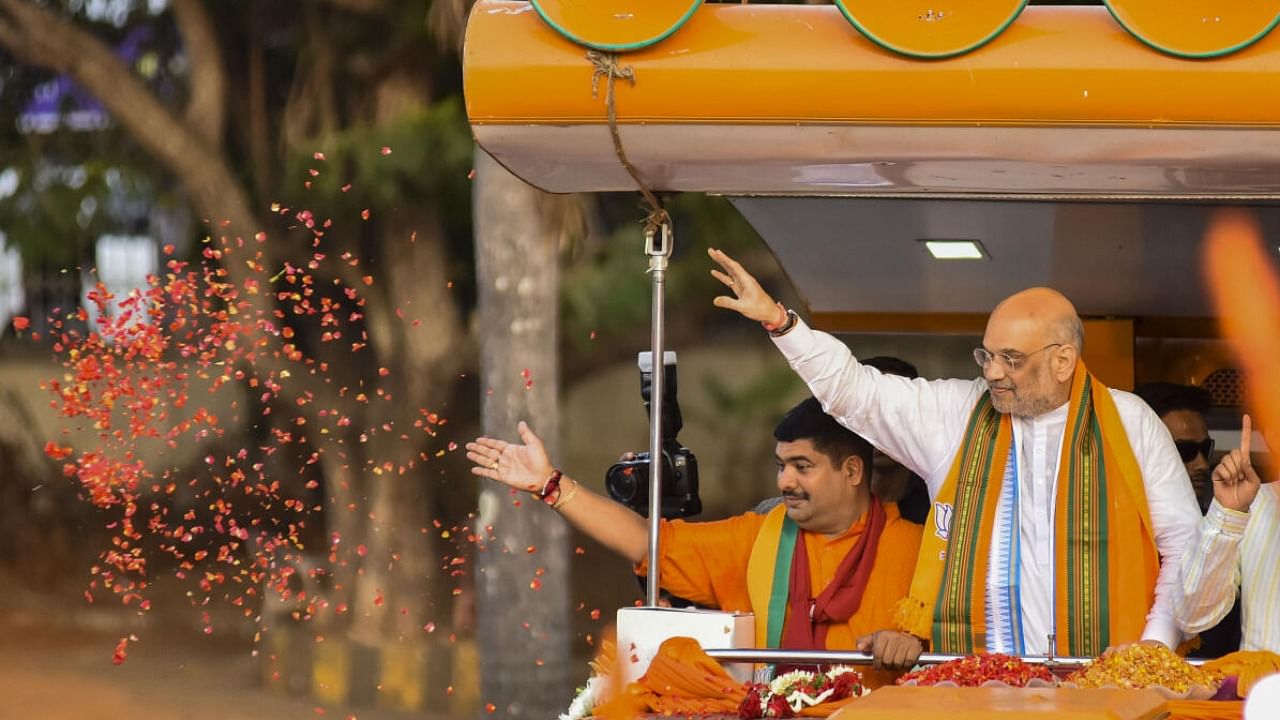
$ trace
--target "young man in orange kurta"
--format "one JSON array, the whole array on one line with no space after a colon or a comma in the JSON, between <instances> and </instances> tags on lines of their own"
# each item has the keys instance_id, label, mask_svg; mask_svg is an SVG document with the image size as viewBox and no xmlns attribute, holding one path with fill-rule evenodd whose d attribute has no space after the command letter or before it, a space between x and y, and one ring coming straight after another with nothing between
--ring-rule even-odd
<instances>
[{"instance_id":1,"label":"young man in orange kurta","mask_svg":"<svg viewBox=\"0 0 1280 720\"><path fill-rule=\"evenodd\" d=\"M778 490L785 501L767 515L747 514L716 522L664 521L659 525L663 588L704 606L753 612L756 616L757 644L761 647L859 649L875 653L878 665L899 666L915 659L914 646L892 631L894 606L908 594L923 528L901 518L895 504L877 501L870 492L872 447L865 440L836 423L811 397L790 410L775 429ZM472 472L536 494L582 531L637 564L637 573L647 574L648 524L629 509L589 490L553 468L538 437L522 422L519 427L524 446L484 437L467 445L468 457L477 465ZM888 681L889 675L870 671L865 680L873 687Z\"/></svg>"}]
</instances>

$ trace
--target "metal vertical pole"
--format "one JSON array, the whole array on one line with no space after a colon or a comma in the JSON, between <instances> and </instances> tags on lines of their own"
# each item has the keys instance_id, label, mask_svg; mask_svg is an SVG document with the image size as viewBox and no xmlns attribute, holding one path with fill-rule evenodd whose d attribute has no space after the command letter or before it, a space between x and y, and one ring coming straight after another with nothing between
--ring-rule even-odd
<instances>
[{"instance_id":1,"label":"metal vertical pole","mask_svg":"<svg viewBox=\"0 0 1280 720\"><path fill-rule=\"evenodd\" d=\"M652 278L652 308L651 331L652 369L650 404L650 470L648 574L646 593L646 606L657 607L660 593L659 542L663 472L662 423L665 386L665 274L672 248L672 234L669 222L663 222L659 229L650 228L646 232L646 254L649 259L649 272ZM655 235L660 239L660 246L655 246Z\"/></svg>"}]
</instances>

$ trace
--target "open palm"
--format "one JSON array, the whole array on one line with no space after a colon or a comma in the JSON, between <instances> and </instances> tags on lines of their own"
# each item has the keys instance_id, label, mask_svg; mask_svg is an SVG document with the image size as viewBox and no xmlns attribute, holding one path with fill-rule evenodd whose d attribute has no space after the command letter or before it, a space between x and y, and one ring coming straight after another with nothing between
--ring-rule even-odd
<instances>
[{"instance_id":1,"label":"open palm","mask_svg":"<svg viewBox=\"0 0 1280 720\"><path fill-rule=\"evenodd\" d=\"M517 430L524 444L514 444L503 440L486 437L480 437L466 445L467 457L476 465L470 470L473 474L496 480L510 487L535 493L541 489L553 470L542 442L522 420L518 425Z\"/></svg>"}]
</instances>

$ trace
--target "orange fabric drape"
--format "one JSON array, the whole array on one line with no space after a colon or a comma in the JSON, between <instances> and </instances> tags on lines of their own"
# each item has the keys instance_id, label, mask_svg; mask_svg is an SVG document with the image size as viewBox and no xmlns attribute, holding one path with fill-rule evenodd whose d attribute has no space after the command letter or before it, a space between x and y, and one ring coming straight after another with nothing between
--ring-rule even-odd
<instances>
[{"instance_id":1,"label":"orange fabric drape","mask_svg":"<svg viewBox=\"0 0 1280 720\"><path fill-rule=\"evenodd\" d=\"M1241 720L1243 716L1243 701L1184 700L1171 700L1166 703L1166 710L1170 713L1167 720Z\"/></svg>"},{"instance_id":2,"label":"orange fabric drape","mask_svg":"<svg viewBox=\"0 0 1280 720\"><path fill-rule=\"evenodd\" d=\"M663 714L690 715L710 713L735 713L746 694L746 687L727 674L718 662L706 655L695 640L685 637L675 637L664 641L655 655L645 675L625 688L619 697L596 709L596 714L605 718L630 718L641 712L654 712Z\"/></svg>"},{"instance_id":3,"label":"orange fabric drape","mask_svg":"<svg viewBox=\"0 0 1280 720\"><path fill-rule=\"evenodd\" d=\"M1262 650L1240 650L1204 663L1202 669L1222 674L1224 676L1234 676L1238 679L1237 696L1244 699L1257 681L1272 674L1280 673L1280 654Z\"/></svg>"},{"instance_id":4,"label":"orange fabric drape","mask_svg":"<svg viewBox=\"0 0 1280 720\"><path fill-rule=\"evenodd\" d=\"M706 655L695 640L685 637L674 637L663 642L644 676L624 689L620 696L595 709L595 716L610 720L630 720L640 713L654 713L680 716L719 713L731 714L736 712L747 692L746 685L738 682L726 673L718 662ZM804 709L798 714L808 717L826 717L857 698L846 698Z\"/></svg>"}]
</instances>

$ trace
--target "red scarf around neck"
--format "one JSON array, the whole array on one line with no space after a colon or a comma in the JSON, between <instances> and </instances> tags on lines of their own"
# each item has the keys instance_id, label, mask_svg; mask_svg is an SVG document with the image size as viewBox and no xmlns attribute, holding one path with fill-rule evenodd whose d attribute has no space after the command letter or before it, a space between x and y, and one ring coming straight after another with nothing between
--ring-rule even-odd
<instances>
[{"instance_id":1,"label":"red scarf around neck","mask_svg":"<svg viewBox=\"0 0 1280 720\"><path fill-rule=\"evenodd\" d=\"M867 522L860 538L842 560L831 582L815 599L812 595L808 555L803 534L795 546L791 566L788 599L788 613L779 647L786 649L802 649L825 650L826 636L830 625L846 622L858 609L875 561L879 540L886 523L886 514L880 501L873 496L867 512Z\"/></svg>"}]
</instances>

